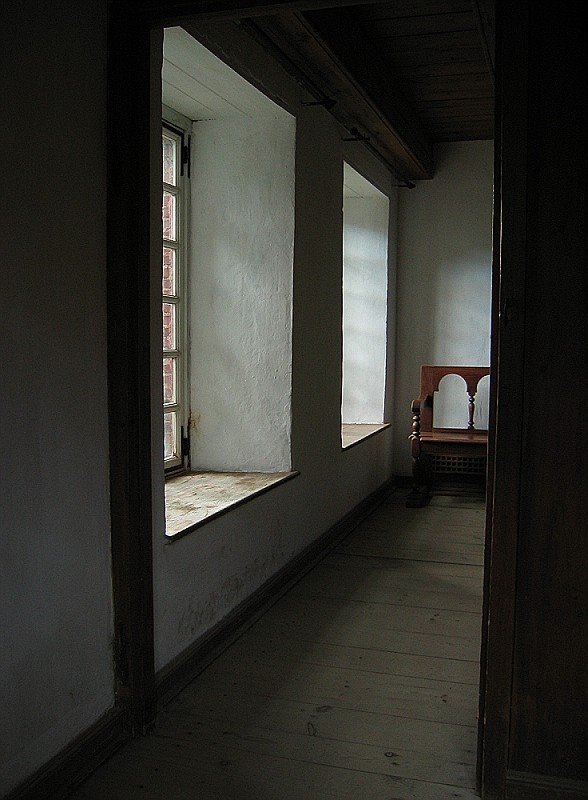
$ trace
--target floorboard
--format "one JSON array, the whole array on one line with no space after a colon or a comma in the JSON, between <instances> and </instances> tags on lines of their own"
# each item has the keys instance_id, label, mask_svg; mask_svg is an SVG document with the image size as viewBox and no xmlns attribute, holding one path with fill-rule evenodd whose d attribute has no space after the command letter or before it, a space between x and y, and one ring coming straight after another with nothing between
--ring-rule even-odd
<instances>
[{"instance_id":1,"label":"floorboard","mask_svg":"<svg viewBox=\"0 0 588 800\"><path fill-rule=\"evenodd\" d=\"M338 555L323 562L304 579L304 589L296 587L293 591L308 591L314 598L333 598L401 605L419 606L434 609L465 611L478 614L481 600L481 588L478 577L447 575L447 568L425 571L422 564L407 563L391 564L386 560L381 564L377 559Z\"/></svg>"},{"instance_id":2,"label":"floorboard","mask_svg":"<svg viewBox=\"0 0 588 800\"><path fill-rule=\"evenodd\" d=\"M323 642L293 642L253 630L232 647L235 659L245 659L248 650L248 657L255 660L263 657L267 652L278 653L285 658L294 657L299 664L307 663L319 667L334 666L361 672L376 672L389 675L404 675L435 680L468 683L477 686L479 679L479 670L477 661L463 661L389 651L376 648L368 649L343 645L334 645Z\"/></svg>"},{"instance_id":3,"label":"floorboard","mask_svg":"<svg viewBox=\"0 0 588 800\"><path fill-rule=\"evenodd\" d=\"M273 606L160 713L153 731L125 746L72 795L75 800L310 800L472 800L475 796L476 723L481 618L484 505L474 497L438 496L424 509L405 509L402 493L396 493Z\"/></svg>"}]
</instances>

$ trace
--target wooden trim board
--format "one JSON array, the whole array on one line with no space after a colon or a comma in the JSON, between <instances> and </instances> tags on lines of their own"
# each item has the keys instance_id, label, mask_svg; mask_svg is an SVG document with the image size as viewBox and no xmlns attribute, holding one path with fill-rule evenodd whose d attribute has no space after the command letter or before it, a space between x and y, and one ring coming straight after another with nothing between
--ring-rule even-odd
<instances>
[{"instance_id":1,"label":"wooden trim board","mask_svg":"<svg viewBox=\"0 0 588 800\"><path fill-rule=\"evenodd\" d=\"M124 713L119 709L112 709L86 731L76 738L70 744L27 780L8 795L4 800L60 800L67 797L74 788L78 786L87 778L123 744L131 738L131 734L124 724Z\"/></svg>"}]
</instances>

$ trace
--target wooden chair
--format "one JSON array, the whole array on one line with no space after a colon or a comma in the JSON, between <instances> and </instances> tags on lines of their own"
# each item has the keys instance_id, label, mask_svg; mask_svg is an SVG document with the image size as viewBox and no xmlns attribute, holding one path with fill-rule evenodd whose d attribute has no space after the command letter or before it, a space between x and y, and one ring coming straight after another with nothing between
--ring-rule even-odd
<instances>
[{"instance_id":1,"label":"wooden chair","mask_svg":"<svg viewBox=\"0 0 588 800\"><path fill-rule=\"evenodd\" d=\"M410 437L413 466L413 488L406 502L407 507L421 507L429 503L434 476L457 474L461 478L485 480L488 431L474 429L475 398L480 380L490 373L489 367L457 366L437 366L425 365L421 367L420 384L420 395L412 404L412 431ZM447 375L457 375L463 378L466 384L467 406L467 428L437 428L433 426L434 412L434 397L439 388L441 379Z\"/></svg>"}]
</instances>

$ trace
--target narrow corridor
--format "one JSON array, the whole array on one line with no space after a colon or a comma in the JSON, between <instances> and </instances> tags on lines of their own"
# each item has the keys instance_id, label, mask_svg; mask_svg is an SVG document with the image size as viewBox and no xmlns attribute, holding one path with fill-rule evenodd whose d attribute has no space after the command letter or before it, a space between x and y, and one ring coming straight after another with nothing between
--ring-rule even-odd
<instances>
[{"instance_id":1,"label":"narrow corridor","mask_svg":"<svg viewBox=\"0 0 588 800\"><path fill-rule=\"evenodd\" d=\"M77 800L317 800L438 800L474 798L481 613L484 503L476 498L438 496L424 509L405 509L403 492L397 491L262 616L161 713L152 732L126 745L72 796Z\"/></svg>"}]
</instances>

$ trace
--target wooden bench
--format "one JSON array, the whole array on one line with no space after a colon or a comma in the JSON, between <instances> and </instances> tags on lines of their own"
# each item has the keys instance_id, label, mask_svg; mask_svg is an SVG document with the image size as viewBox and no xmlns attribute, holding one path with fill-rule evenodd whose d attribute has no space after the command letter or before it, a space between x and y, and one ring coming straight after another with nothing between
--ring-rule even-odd
<instances>
[{"instance_id":1,"label":"wooden bench","mask_svg":"<svg viewBox=\"0 0 588 800\"><path fill-rule=\"evenodd\" d=\"M420 395L412 404L412 431L410 437L413 466L413 488L406 502L407 507L421 507L429 503L434 476L456 474L461 478L477 479L483 482L485 478L488 431L474 429L475 398L480 380L490 373L489 367L457 366L437 366L425 365L421 367L420 384ZM465 380L467 401L467 425L462 428L434 428L434 397L444 376L457 375Z\"/></svg>"}]
</instances>

